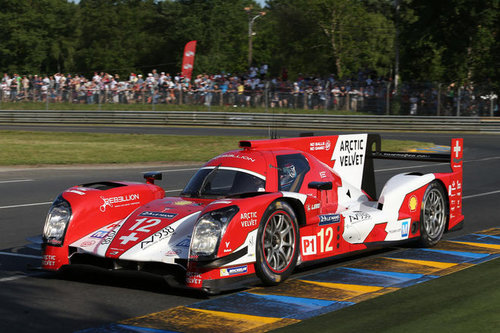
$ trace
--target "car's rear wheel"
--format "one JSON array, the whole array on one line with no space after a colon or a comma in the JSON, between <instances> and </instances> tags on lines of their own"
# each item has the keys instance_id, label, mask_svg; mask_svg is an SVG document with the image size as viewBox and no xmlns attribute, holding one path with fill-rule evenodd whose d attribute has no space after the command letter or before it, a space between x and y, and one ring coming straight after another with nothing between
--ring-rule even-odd
<instances>
[{"instance_id":1,"label":"car's rear wheel","mask_svg":"<svg viewBox=\"0 0 500 333\"><path fill-rule=\"evenodd\" d=\"M263 283L269 285L275 285L286 279L292 272L296 265L299 247L299 236L297 219L295 213L288 203L284 201L276 201L271 204L266 211L261 221L258 232L257 239L256 273Z\"/></svg>"},{"instance_id":2,"label":"car's rear wheel","mask_svg":"<svg viewBox=\"0 0 500 333\"><path fill-rule=\"evenodd\" d=\"M420 229L421 233L420 244L425 247L432 247L440 240L444 232L448 217L447 200L445 192L440 183L435 181L430 183L425 192L422 203L421 214L421 225Z\"/></svg>"}]
</instances>

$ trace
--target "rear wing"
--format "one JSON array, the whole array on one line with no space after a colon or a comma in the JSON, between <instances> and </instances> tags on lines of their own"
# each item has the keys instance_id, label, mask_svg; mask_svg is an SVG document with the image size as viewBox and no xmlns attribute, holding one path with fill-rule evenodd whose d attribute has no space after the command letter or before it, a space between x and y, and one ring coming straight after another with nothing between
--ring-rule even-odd
<instances>
[{"instance_id":1,"label":"rear wing","mask_svg":"<svg viewBox=\"0 0 500 333\"><path fill-rule=\"evenodd\" d=\"M406 152L395 152L381 151L381 139L379 134L368 134L367 141L366 161L364 166L362 188L365 192L373 198L376 198L376 191L374 174L373 159L405 160L412 161L434 162L449 163L451 168L452 172L462 172L463 156L463 138L453 138L451 142L451 147L450 154L434 153Z\"/></svg>"}]
</instances>

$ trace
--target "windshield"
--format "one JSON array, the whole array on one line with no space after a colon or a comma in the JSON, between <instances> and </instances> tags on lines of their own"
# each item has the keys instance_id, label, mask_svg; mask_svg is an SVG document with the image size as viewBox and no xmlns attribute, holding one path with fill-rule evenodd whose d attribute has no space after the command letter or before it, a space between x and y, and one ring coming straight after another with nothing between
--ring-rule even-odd
<instances>
[{"instance_id":1,"label":"windshield","mask_svg":"<svg viewBox=\"0 0 500 333\"><path fill-rule=\"evenodd\" d=\"M246 193L257 192L261 192L265 191L265 178L259 175L247 173L243 170L230 168L219 167L211 168L213 167L200 169L191 179L180 195L184 195L194 197L212 196L219 197L223 197Z\"/></svg>"}]
</instances>

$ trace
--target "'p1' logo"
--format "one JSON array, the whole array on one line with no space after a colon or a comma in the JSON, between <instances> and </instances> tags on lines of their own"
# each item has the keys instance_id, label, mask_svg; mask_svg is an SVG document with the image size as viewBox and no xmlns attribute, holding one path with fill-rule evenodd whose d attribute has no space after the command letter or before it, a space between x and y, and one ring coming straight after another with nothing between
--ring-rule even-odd
<instances>
[{"instance_id":1,"label":"'p1' logo","mask_svg":"<svg viewBox=\"0 0 500 333\"><path fill-rule=\"evenodd\" d=\"M317 253L316 236L305 236L301 238L302 240L302 253L304 256L309 255L313 255Z\"/></svg>"}]
</instances>

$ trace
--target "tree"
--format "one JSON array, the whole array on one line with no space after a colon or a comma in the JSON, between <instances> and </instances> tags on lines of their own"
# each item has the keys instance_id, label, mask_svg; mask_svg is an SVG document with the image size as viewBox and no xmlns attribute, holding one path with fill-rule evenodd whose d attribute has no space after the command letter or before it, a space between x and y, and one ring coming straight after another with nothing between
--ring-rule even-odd
<instances>
[{"instance_id":1,"label":"tree","mask_svg":"<svg viewBox=\"0 0 500 333\"><path fill-rule=\"evenodd\" d=\"M72 22L72 13L78 6L63 0L42 0L34 2L9 0L3 0L1 4L0 21L0 66L3 71L26 73L37 73L41 71L50 72L60 69L71 69L74 62L73 58L77 37L76 30Z\"/></svg>"},{"instance_id":2,"label":"tree","mask_svg":"<svg viewBox=\"0 0 500 333\"><path fill-rule=\"evenodd\" d=\"M414 0L404 2L402 6L402 35L401 33L403 67L405 76L412 79L462 83L473 80L488 80L498 82L498 51L498 47L499 1L477 0L454 0L446 1Z\"/></svg>"},{"instance_id":3,"label":"tree","mask_svg":"<svg viewBox=\"0 0 500 333\"><path fill-rule=\"evenodd\" d=\"M380 13L368 11L361 0L273 0L268 3L277 22L277 29L281 46L285 56L280 58L294 59L289 61L283 59L288 65L302 72L318 73L333 72L339 77L348 77L354 75L361 69L372 69L380 75L388 75L391 71L393 60L393 46L395 31L393 22Z\"/></svg>"}]
</instances>

